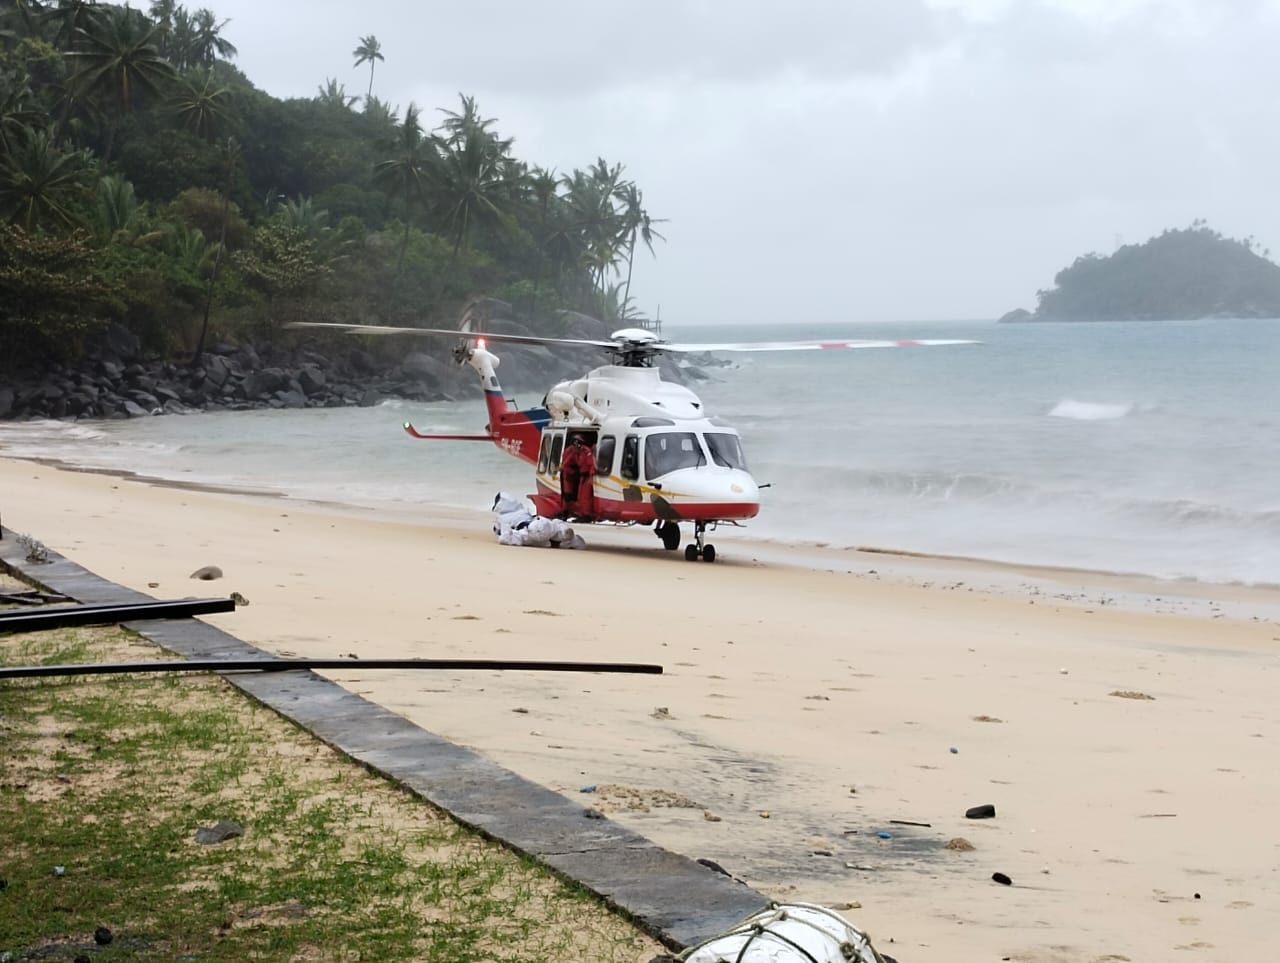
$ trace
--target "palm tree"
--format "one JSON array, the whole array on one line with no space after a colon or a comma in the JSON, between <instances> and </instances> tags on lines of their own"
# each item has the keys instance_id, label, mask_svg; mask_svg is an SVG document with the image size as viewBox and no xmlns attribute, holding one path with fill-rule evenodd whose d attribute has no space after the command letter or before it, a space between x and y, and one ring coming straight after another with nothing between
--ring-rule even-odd
<instances>
[{"instance_id":1,"label":"palm tree","mask_svg":"<svg viewBox=\"0 0 1280 963\"><path fill-rule=\"evenodd\" d=\"M12 8L18 15L24 35L34 35L36 31L36 22L44 12L42 3L37 0L14 0Z\"/></svg>"},{"instance_id":2,"label":"palm tree","mask_svg":"<svg viewBox=\"0 0 1280 963\"><path fill-rule=\"evenodd\" d=\"M534 280L530 308L530 317L536 317L537 299L538 291L546 261L546 247L549 236L548 229L552 202L557 198L559 179L554 170L535 167L526 182L529 192L536 204L539 216L538 233L538 262Z\"/></svg>"},{"instance_id":3,"label":"palm tree","mask_svg":"<svg viewBox=\"0 0 1280 963\"><path fill-rule=\"evenodd\" d=\"M185 224L175 225L167 225L165 249L170 256L193 275L198 277L208 267L214 255L213 247L209 245L203 233L197 228Z\"/></svg>"},{"instance_id":4,"label":"palm tree","mask_svg":"<svg viewBox=\"0 0 1280 963\"><path fill-rule=\"evenodd\" d=\"M386 61L381 52L381 45L373 34L360 38L360 43L352 54L355 59L353 67L358 67L367 61L370 65L370 79L367 96L371 96L374 71L376 61Z\"/></svg>"},{"instance_id":5,"label":"palm tree","mask_svg":"<svg viewBox=\"0 0 1280 963\"><path fill-rule=\"evenodd\" d=\"M398 106L394 107L378 98L370 96L366 98L364 109L364 115L372 120L376 126L389 130L397 126L399 110Z\"/></svg>"},{"instance_id":6,"label":"palm tree","mask_svg":"<svg viewBox=\"0 0 1280 963\"><path fill-rule=\"evenodd\" d=\"M161 55L154 41L161 29L150 22L138 11L125 8L116 11L97 27L80 31L81 44L66 55L79 67L69 80L74 89L97 91L112 102L114 110L103 155L104 162L109 162L120 117L132 109L139 94L157 94L175 75L173 68Z\"/></svg>"},{"instance_id":7,"label":"palm tree","mask_svg":"<svg viewBox=\"0 0 1280 963\"><path fill-rule=\"evenodd\" d=\"M633 263L636 241L638 236L653 256L653 239L665 240L665 238L652 227L656 223L663 223L662 219L654 220L642 206L642 194L633 181L628 181L621 185L616 195L623 205L623 229L627 236L627 269L622 301L623 312L626 311L630 302L629 292L631 284Z\"/></svg>"},{"instance_id":8,"label":"palm tree","mask_svg":"<svg viewBox=\"0 0 1280 963\"><path fill-rule=\"evenodd\" d=\"M312 199L300 196L296 200L286 199L281 209L281 217L285 224L299 231L310 240L318 242L324 241L330 232L329 221L330 216L329 211L316 208Z\"/></svg>"},{"instance_id":9,"label":"palm tree","mask_svg":"<svg viewBox=\"0 0 1280 963\"><path fill-rule=\"evenodd\" d=\"M30 231L45 225L69 227L78 223L80 218L75 205L86 197L88 180L93 168L93 160L88 151L65 152L59 149L48 130L28 130L8 155L0 159L0 219L9 223L15 223Z\"/></svg>"},{"instance_id":10,"label":"palm tree","mask_svg":"<svg viewBox=\"0 0 1280 963\"><path fill-rule=\"evenodd\" d=\"M618 265L623 237L622 219L613 205L623 169L621 165L609 166L601 157L586 173L576 170L562 181L566 189L565 199L570 222L580 235L581 265L587 270L595 295L602 298L605 292L607 277Z\"/></svg>"},{"instance_id":11,"label":"palm tree","mask_svg":"<svg viewBox=\"0 0 1280 963\"><path fill-rule=\"evenodd\" d=\"M0 73L0 147L5 153L10 150L15 139L24 133L27 129L39 126L45 121L45 116L36 106L28 77L9 74Z\"/></svg>"},{"instance_id":12,"label":"palm tree","mask_svg":"<svg viewBox=\"0 0 1280 963\"><path fill-rule=\"evenodd\" d=\"M225 248L227 223L229 218L230 196L235 165L240 156L239 143L232 137L227 137L225 144L225 179L223 195L223 206L219 240L215 250L212 268L208 282L201 329L191 363L194 368L201 360L209 323L209 319L216 281Z\"/></svg>"},{"instance_id":13,"label":"palm tree","mask_svg":"<svg viewBox=\"0 0 1280 963\"><path fill-rule=\"evenodd\" d=\"M137 199L132 183L120 175L98 178L95 215L100 237L110 241L136 247L149 246L164 239L165 230L152 228L147 213L145 204Z\"/></svg>"},{"instance_id":14,"label":"palm tree","mask_svg":"<svg viewBox=\"0 0 1280 963\"><path fill-rule=\"evenodd\" d=\"M347 95L345 91L345 85L341 84L334 78L327 78L325 86L319 86L315 100L323 106L340 108L344 110L350 109L358 98L354 96Z\"/></svg>"},{"instance_id":15,"label":"palm tree","mask_svg":"<svg viewBox=\"0 0 1280 963\"><path fill-rule=\"evenodd\" d=\"M162 22L160 39L166 56L177 69L182 70L195 66L198 29L195 21L191 14L182 6L177 6L168 23Z\"/></svg>"},{"instance_id":16,"label":"palm tree","mask_svg":"<svg viewBox=\"0 0 1280 963\"><path fill-rule=\"evenodd\" d=\"M173 50L173 32L175 18L181 8L175 0L152 0L148 9L149 17L159 26L158 46L163 56L174 63Z\"/></svg>"},{"instance_id":17,"label":"palm tree","mask_svg":"<svg viewBox=\"0 0 1280 963\"><path fill-rule=\"evenodd\" d=\"M513 141L500 139L488 129L496 121L480 118L474 98L462 97L462 114L444 111L448 117L442 125L448 136L436 139L440 158L434 194L435 204L453 240L452 264L460 250L468 247L473 226L479 223L492 226L505 221L511 206L513 177L510 168L510 148Z\"/></svg>"},{"instance_id":18,"label":"palm tree","mask_svg":"<svg viewBox=\"0 0 1280 963\"><path fill-rule=\"evenodd\" d=\"M424 208L429 197L434 174L439 162L434 141L422 133L417 105L410 103L403 121L397 130L397 136L393 156L374 165L373 183L390 197L403 199L407 214L411 214L414 208ZM397 275L401 271L408 243L410 224L406 215L403 240L397 266Z\"/></svg>"},{"instance_id":19,"label":"palm tree","mask_svg":"<svg viewBox=\"0 0 1280 963\"><path fill-rule=\"evenodd\" d=\"M180 79L169 102L170 109L182 125L207 141L213 141L232 124L234 115L234 95L231 88L218 83L210 69L203 69Z\"/></svg>"},{"instance_id":20,"label":"palm tree","mask_svg":"<svg viewBox=\"0 0 1280 963\"><path fill-rule=\"evenodd\" d=\"M30 0L11 0L0 12L0 36L6 48L25 37L37 36L37 22L41 9L40 4Z\"/></svg>"},{"instance_id":21,"label":"palm tree","mask_svg":"<svg viewBox=\"0 0 1280 963\"><path fill-rule=\"evenodd\" d=\"M52 40L55 47L61 50L68 50L77 43L82 33L99 26L110 12L107 6L94 0L57 0L56 6L44 10L42 15L46 22L53 22L58 25Z\"/></svg>"},{"instance_id":22,"label":"palm tree","mask_svg":"<svg viewBox=\"0 0 1280 963\"><path fill-rule=\"evenodd\" d=\"M228 60L236 56L238 50L232 43L221 36L221 30L231 21L225 20L218 22L213 12L206 8L201 8L194 16L193 22L195 34L191 62L209 67L218 59Z\"/></svg>"}]
</instances>

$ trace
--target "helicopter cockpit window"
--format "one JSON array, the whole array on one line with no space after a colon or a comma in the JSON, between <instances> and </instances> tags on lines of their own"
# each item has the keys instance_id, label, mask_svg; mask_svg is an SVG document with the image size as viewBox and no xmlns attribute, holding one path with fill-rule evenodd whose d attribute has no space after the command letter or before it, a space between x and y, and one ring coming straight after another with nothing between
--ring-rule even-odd
<instances>
[{"instance_id":1,"label":"helicopter cockpit window","mask_svg":"<svg viewBox=\"0 0 1280 963\"><path fill-rule=\"evenodd\" d=\"M706 464L706 457L696 435L691 432L668 432L649 435L645 442L645 474L648 479L658 478L670 472L684 468L696 468Z\"/></svg>"},{"instance_id":2,"label":"helicopter cockpit window","mask_svg":"<svg viewBox=\"0 0 1280 963\"><path fill-rule=\"evenodd\" d=\"M538 474L544 474L548 472L550 463L550 453L552 440L550 435L544 433L542 437L537 468Z\"/></svg>"},{"instance_id":3,"label":"helicopter cockpit window","mask_svg":"<svg viewBox=\"0 0 1280 963\"><path fill-rule=\"evenodd\" d=\"M615 436L602 436L596 448L596 475L609 475L613 465L617 440Z\"/></svg>"},{"instance_id":4,"label":"helicopter cockpit window","mask_svg":"<svg viewBox=\"0 0 1280 963\"><path fill-rule=\"evenodd\" d=\"M724 467L743 470L747 468L738 436L732 433L714 432L708 432L704 435L711 456L715 463Z\"/></svg>"},{"instance_id":5,"label":"helicopter cockpit window","mask_svg":"<svg viewBox=\"0 0 1280 963\"><path fill-rule=\"evenodd\" d=\"M639 478L639 437L634 435L629 435L624 439L620 468L620 473L625 479L634 480Z\"/></svg>"},{"instance_id":6,"label":"helicopter cockpit window","mask_svg":"<svg viewBox=\"0 0 1280 963\"><path fill-rule=\"evenodd\" d=\"M553 474L558 473L561 465L561 458L564 442L564 436L561 434L557 434L552 437L551 448L549 459L549 471Z\"/></svg>"}]
</instances>

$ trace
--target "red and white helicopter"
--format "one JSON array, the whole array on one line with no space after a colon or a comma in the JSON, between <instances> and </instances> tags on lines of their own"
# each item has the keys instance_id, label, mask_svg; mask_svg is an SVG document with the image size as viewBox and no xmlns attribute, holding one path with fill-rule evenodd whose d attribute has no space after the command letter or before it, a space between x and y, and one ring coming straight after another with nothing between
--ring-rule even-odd
<instances>
[{"instance_id":1,"label":"red and white helicopter","mask_svg":"<svg viewBox=\"0 0 1280 963\"><path fill-rule=\"evenodd\" d=\"M644 328L624 328L613 333L610 340L571 339L479 332L466 319L459 330L330 323L296 322L289 327L333 329L355 335L464 336L453 352L455 360L476 370L484 391L489 420L483 435L425 434L406 421L403 429L414 438L429 440L491 441L505 452L534 466L537 491L529 496L540 516L571 517L575 524L651 525L667 550L676 551L682 542L681 524L692 526L693 541L685 546L685 559L713 562L717 553L705 536L721 522L736 524L756 516L760 509L760 487L747 469L738 430L707 414L700 399L685 386L662 380L653 361L662 354L850 349L971 344L969 340L826 340L681 344L666 341ZM610 363L593 369L581 378L556 384L537 407L519 409L505 396L495 373L500 359L488 350L487 342L584 348L606 352ZM595 453L588 500L576 499L562 488L561 469L571 443L580 436Z\"/></svg>"}]
</instances>

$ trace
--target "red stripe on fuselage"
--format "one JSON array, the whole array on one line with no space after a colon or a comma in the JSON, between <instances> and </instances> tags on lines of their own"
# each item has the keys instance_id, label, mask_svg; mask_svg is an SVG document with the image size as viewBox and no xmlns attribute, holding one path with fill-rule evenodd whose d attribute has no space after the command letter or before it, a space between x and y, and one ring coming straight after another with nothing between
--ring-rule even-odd
<instances>
[{"instance_id":1,"label":"red stripe on fuselage","mask_svg":"<svg viewBox=\"0 0 1280 963\"><path fill-rule=\"evenodd\" d=\"M680 521L726 521L750 519L758 515L759 502L709 502L681 500L669 503ZM651 501L626 501L615 496L606 497L597 493L594 499L594 521L651 523L659 518ZM540 514L555 514L561 508L560 493L539 480L537 484L538 492L532 496Z\"/></svg>"}]
</instances>

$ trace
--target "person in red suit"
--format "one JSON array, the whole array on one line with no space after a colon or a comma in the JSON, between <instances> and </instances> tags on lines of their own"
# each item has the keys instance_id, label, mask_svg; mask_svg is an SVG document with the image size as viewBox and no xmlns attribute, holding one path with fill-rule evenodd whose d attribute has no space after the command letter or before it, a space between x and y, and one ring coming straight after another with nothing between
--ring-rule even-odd
<instances>
[{"instance_id":1,"label":"person in red suit","mask_svg":"<svg viewBox=\"0 0 1280 963\"><path fill-rule=\"evenodd\" d=\"M591 518L593 514L593 478L595 471L595 457L593 449L583 435L573 435L570 444L564 455L561 468L562 506L561 517Z\"/></svg>"}]
</instances>

